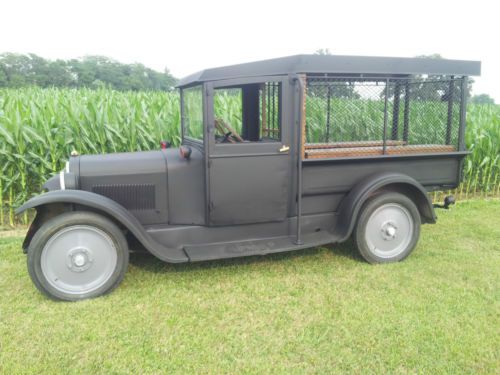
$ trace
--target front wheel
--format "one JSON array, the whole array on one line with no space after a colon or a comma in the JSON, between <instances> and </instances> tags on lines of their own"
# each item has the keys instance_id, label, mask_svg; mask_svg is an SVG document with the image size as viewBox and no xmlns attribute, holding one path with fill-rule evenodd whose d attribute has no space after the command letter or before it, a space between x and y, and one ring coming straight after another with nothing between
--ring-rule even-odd
<instances>
[{"instance_id":1,"label":"front wheel","mask_svg":"<svg viewBox=\"0 0 500 375\"><path fill-rule=\"evenodd\" d=\"M421 220L419 212L415 204L406 196L399 193L388 192L373 197L364 205L359 217L353 236L358 250L363 258L370 263L384 263L400 261L406 258L414 249L419 239Z\"/></svg>"},{"instance_id":2,"label":"front wheel","mask_svg":"<svg viewBox=\"0 0 500 375\"><path fill-rule=\"evenodd\" d=\"M109 292L117 286L123 278L128 265L129 257L128 245L122 232L112 221L98 214L83 211L64 213L45 222L35 234L28 248L28 270L31 278L37 288L46 295L54 299L73 301L96 297Z\"/></svg>"}]
</instances>

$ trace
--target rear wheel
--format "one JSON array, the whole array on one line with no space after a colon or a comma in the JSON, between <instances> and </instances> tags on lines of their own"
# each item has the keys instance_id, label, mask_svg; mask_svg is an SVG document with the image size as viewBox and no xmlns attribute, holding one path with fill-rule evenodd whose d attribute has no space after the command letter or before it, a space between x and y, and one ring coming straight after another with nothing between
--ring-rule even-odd
<instances>
[{"instance_id":1,"label":"rear wheel","mask_svg":"<svg viewBox=\"0 0 500 375\"><path fill-rule=\"evenodd\" d=\"M384 263L400 261L407 257L414 250L419 238L421 221L419 212L416 206L407 196L397 193L390 192L374 196L364 205L359 217L353 236L358 249L362 257L367 261L371 263Z\"/></svg>"},{"instance_id":2,"label":"rear wheel","mask_svg":"<svg viewBox=\"0 0 500 375\"><path fill-rule=\"evenodd\" d=\"M110 220L100 215L89 212L69 212L53 218L44 223L33 237L28 249L28 269L31 279L39 290L53 299L73 301L96 297L109 292L113 289L122 281L128 265L129 255L126 239L120 229Z\"/></svg>"}]
</instances>

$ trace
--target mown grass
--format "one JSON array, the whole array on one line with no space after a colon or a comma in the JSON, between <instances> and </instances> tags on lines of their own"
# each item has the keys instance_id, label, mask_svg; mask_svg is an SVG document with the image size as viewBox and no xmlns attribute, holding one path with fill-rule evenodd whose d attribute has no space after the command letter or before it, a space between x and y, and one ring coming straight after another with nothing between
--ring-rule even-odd
<instances>
[{"instance_id":1,"label":"mown grass","mask_svg":"<svg viewBox=\"0 0 500 375\"><path fill-rule=\"evenodd\" d=\"M350 244L272 256L183 265L167 265L149 256L135 256L123 284L109 296L77 303L58 303L46 299L31 284L20 248L21 238L0 238L0 373L201 373L320 373L343 372L366 373L500 373L499 271L500 267L500 201L465 201L448 211L440 210L438 224L424 226L420 243L410 258L400 263L381 266L370 266L354 255Z\"/></svg>"}]
</instances>

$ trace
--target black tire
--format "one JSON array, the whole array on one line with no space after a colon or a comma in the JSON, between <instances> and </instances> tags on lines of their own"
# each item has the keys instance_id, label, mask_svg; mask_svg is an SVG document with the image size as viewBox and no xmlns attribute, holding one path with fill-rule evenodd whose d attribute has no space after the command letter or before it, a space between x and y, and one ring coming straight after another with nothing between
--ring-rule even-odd
<instances>
[{"instance_id":1,"label":"black tire","mask_svg":"<svg viewBox=\"0 0 500 375\"><path fill-rule=\"evenodd\" d=\"M409 256L417 244L420 234L421 218L417 207L408 197L402 194L393 192L386 192L372 197L364 204L358 218L356 226L353 234L353 239L360 254L368 263L387 263L400 261ZM401 228L401 234L398 238L398 224ZM393 218L400 223L393 222L391 218L391 213ZM380 245L377 249L377 244Z\"/></svg>"},{"instance_id":2,"label":"black tire","mask_svg":"<svg viewBox=\"0 0 500 375\"><path fill-rule=\"evenodd\" d=\"M127 241L119 228L109 219L99 214L83 211L76 211L62 214L52 218L43 224L35 234L28 248L27 261L29 274L36 287L47 296L56 300L74 301L98 297L111 291L120 284L123 279L129 263L129 253ZM65 292L63 288L54 287L53 283L49 282L42 266L42 255L49 240L59 237L55 235L67 232L71 237L73 228L81 228L95 232L95 237L101 235L108 245L107 251L114 262L109 262L107 276L94 290L72 293ZM72 268L70 249L66 251L66 247L58 245L68 256L55 257L51 259L69 264L70 271L83 273L82 268L75 271L76 267ZM91 254L87 265L83 266L88 268L97 267L94 263ZM89 254L89 250L82 247L85 254ZM70 273L59 265L63 272ZM90 251L98 252L91 249ZM93 254L99 256L103 255Z\"/></svg>"}]
</instances>

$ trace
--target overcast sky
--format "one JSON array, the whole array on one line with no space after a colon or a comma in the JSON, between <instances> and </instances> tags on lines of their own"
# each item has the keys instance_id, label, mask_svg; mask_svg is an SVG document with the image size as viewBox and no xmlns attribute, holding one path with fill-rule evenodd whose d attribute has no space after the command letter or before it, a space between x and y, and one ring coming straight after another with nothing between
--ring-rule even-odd
<instances>
[{"instance_id":1,"label":"overcast sky","mask_svg":"<svg viewBox=\"0 0 500 375\"><path fill-rule=\"evenodd\" d=\"M225 1L211 0L197 2L189 0L174 1L48 0L2 0L0 7L0 52L35 53L43 57L67 59L87 55L105 55L126 63L139 62L160 71L167 67L178 78L205 68L302 53L312 53L320 48L328 48L334 54L392 56L411 57L417 55L438 53L446 58L482 60L482 76L475 79L474 93L488 93L500 104L500 9L499 2L494 0L444 1L437 0L395 1L384 0L364 1L349 0L335 1L274 1L268 0Z\"/></svg>"}]
</instances>

